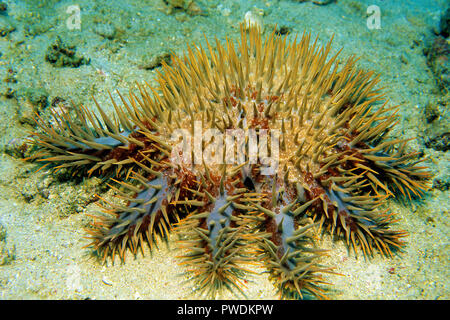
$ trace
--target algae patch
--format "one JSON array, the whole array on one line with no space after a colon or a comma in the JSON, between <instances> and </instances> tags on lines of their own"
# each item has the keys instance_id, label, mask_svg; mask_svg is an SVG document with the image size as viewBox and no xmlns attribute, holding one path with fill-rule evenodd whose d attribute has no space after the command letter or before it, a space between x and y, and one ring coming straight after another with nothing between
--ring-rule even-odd
<instances>
[{"instance_id":1,"label":"algae patch","mask_svg":"<svg viewBox=\"0 0 450 320\"><path fill-rule=\"evenodd\" d=\"M65 45L58 36L55 41L50 45L45 56L45 60L52 64L56 67L73 67L75 68L81 65L86 65L90 63L90 59L76 55L76 50L74 46Z\"/></svg>"}]
</instances>

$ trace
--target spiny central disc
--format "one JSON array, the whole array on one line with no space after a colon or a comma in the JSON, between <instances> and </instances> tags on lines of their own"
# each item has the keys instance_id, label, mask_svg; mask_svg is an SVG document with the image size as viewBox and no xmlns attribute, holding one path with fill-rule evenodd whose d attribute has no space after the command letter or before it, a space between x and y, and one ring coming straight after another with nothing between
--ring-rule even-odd
<instances>
[{"instance_id":1,"label":"spiny central disc","mask_svg":"<svg viewBox=\"0 0 450 320\"><path fill-rule=\"evenodd\" d=\"M310 47L310 35L305 35L300 42L286 43L286 38L269 37L263 45L257 32L251 32L249 39L244 31L237 50L231 42L227 42L227 50L217 41L217 52L208 44L210 59L202 48L190 49L184 61L175 57L172 66L164 65L160 81L162 98L154 101L164 110L158 126L159 133L165 136L165 140L184 147L176 150L176 155L183 154L185 164L194 164L196 169L203 171L203 164L210 166L211 170L218 170L218 164L239 165L246 161L268 165L276 168L273 174L283 175L288 174L289 179L299 179L303 172L320 172L320 160L332 155L331 147L349 130L340 126L355 112L342 113L340 109L349 103L367 102L364 96L377 81L369 81L372 74L352 71L353 59L348 60L342 69L338 72L336 56L327 60L330 44L323 48L316 47L316 42ZM361 105L366 108L368 102Z\"/></svg>"}]
</instances>

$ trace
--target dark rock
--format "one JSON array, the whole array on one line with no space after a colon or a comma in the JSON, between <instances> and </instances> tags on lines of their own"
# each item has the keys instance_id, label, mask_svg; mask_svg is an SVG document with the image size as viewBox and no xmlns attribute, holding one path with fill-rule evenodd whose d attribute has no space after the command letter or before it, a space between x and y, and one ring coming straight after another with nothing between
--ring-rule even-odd
<instances>
[{"instance_id":1,"label":"dark rock","mask_svg":"<svg viewBox=\"0 0 450 320\"><path fill-rule=\"evenodd\" d=\"M78 67L81 65L91 63L89 58L80 57L76 55L76 51L75 46L70 46L63 44L59 36L50 46L47 50L47 52L45 56L45 60L52 64L56 67Z\"/></svg>"},{"instance_id":2,"label":"dark rock","mask_svg":"<svg viewBox=\"0 0 450 320\"><path fill-rule=\"evenodd\" d=\"M448 151L449 130L450 116L448 112L448 96L445 95L431 100L426 104L423 110L423 120L424 130L419 135L423 143L426 147L441 151Z\"/></svg>"},{"instance_id":3,"label":"dark rock","mask_svg":"<svg viewBox=\"0 0 450 320\"><path fill-rule=\"evenodd\" d=\"M10 88L7 88L3 94L7 99L12 99L14 97L15 93L14 89Z\"/></svg>"},{"instance_id":4,"label":"dark rock","mask_svg":"<svg viewBox=\"0 0 450 320\"><path fill-rule=\"evenodd\" d=\"M450 186L450 182L448 181L444 181L440 179L435 179L433 182L432 188L441 190L442 191L446 191L448 190Z\"/></svg>"},{"instance_id":5,"label":"dark rock","mask_svg":"<svg viewBox=\"0 0 450 320\"><path fill-rule=\"evenodd\" d=\"M450 148L449 144L450 136L450 132L447 132L439 136L432 138L425 142L426 147L435 149L435 150L447 152Z\"/></svg>"},{"instance_id":6,"label":"dark rock","mask_svg":"<svg viewBox=\"0 0 450 320\"><path fill-rule=\"evenodd\" d=\"M275 33L278 35L285 35L290 33L291 32L291 28L287 26L279 26L279 27L276 31Z\"/></svg>"},{"instance_id":7,"label":"dark rock","mask_svg":"<svg viewBox=\"0 0 450 320\"><path fill-rule=\"evenodd\" d=\"M440 34L445 37L449 37L450 33L450 8L447 8L447 9L443 15L442 16L440 22Z\"/></svg>"},{"instance_id":8,"label":"dark rock","mask_svg":"<svg viewBox=\"0 0 450 320\"><path fill-rule=\"evenodd\" d=\"M439 111L436 104L432 103L428 103L425 108L424 111L424 115L427 122L428 123L430 123L437 119L439 116Z\"/></svg>"}]
</instances>

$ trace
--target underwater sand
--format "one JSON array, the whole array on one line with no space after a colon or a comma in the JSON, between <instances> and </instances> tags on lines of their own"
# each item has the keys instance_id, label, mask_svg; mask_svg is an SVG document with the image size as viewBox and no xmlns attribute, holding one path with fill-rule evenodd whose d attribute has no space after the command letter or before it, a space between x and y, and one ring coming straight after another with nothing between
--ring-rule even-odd
<instances>
[{"instance_id":1,"label":"underwater sand","mask_svg":"<svg viewBox=\"0 0 450 320\"><path fill-rule=\"evenodd\" d=\"M92 94L110 112L108 91L118 90L124 94L138 82L151 82L156 73L155 60L171 51L181 55L189 43L204 43L203 33L209 40L239 37L239 24L249 10L260 14L267 34L277 25L290 28L290 38L307 30L323 44L334 34L333 53L343 47L342 58L354 54L360 57L359 66L381 74L381 83L392 105L400 104L400 123L391 134L405 138L420 137L409 143L410 150L421 150L429 158L426 162L436 179L449 180L449 153L424 147L423 138L425 130L424 107L439 95L422 51L426 39L431 38L448 1L383 1L379 0L361 1L339 0L335 3L323 6L289 0L271 1L197 1L205 15L191 15L179 9L169 13L162 0L96 1L78 0L74 3L81 8L81 30L69 30L66 23L70 15L66 10L74 1L18 1L5 1L8 11L0 15L0 28L10 33L0 39L0 75L5 80L0 82L0 144L3 151L11 147L11 140L26 137L32 128L25 119L41 96L46 97L48 109L56 97L93 108ZM93 194L100 193L105 197L111 197L95 177L78 183L67 179L60 181L45 169L36 173L36 166L1 152L0 157L0 235L6 233L6 237L0 236L0 299L196 299L191 286L184 283L183 269L177 263L174 238L151 253L147 250L135 258L128 252L125 265L118 262L103 266L90 257L83 229L99 209L93 201ZM327 290L330 299L449 299L449 191L433 188L420 201L391 200L388 205L400 220L396 228L409 231L404 254L387 260L377 255L369 260L348 250L342 241L333 242L326 236L319 246L331 250L322 264L336 267L336 271L344 276L326 275L326 280L334 284ZM90 59L90 64L77 67L56 67L45 60L46 51L58 35L64 43L76 46L76 54ZM249 299L276 299L277 295L265 273L250 278L245 291ZM381 29L369 30L366 25L366 10L369 5L378 5L381 10ZM12 99L6 96L8 89L15 91ZM235 298L227 293L222 298Z\"/></svg>"}]
</instances>

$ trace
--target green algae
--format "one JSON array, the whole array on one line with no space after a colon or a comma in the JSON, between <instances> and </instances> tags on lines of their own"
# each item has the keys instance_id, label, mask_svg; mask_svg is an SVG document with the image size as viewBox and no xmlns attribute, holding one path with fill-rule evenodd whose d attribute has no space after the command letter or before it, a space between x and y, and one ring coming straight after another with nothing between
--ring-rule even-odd
<instances>
[{"instance_id":1,"label":"green algae","mask_svg":"<svg viewBox=\"0 0 450 320\"><path fill-rule=\"evenodd\" d=\"M75 68L81 65L90 63L90 59L77 55L76 52L75 46L71 45L67 45L63 43L60 37L57 37L55 41L50 45L44 59L56 67L71 67Z\"/></svg>"}]
</instances>

